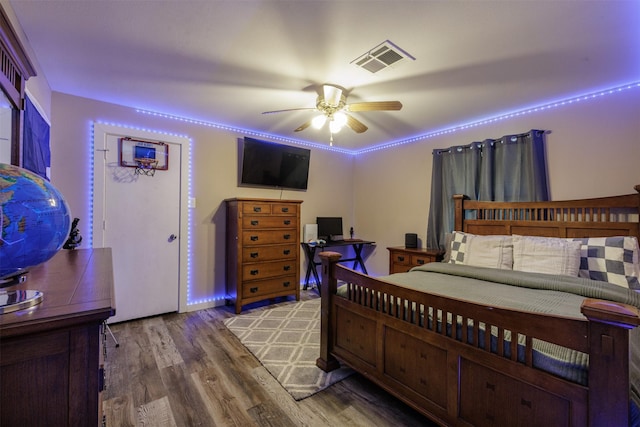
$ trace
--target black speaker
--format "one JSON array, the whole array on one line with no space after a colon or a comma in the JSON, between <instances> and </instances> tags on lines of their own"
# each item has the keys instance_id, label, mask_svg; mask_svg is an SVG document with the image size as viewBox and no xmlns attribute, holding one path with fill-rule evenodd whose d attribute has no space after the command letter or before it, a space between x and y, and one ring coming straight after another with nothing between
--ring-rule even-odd
<instances>
[{"instance_id":1,"label":"black speaker","mask_svg":"<svg viewBox=\"0 0 640 427\"><path fill-rule=\"evenodd\" d=\"M406 233L405 236L405 247L408 248L417 248L417 234L413 233Z\"/></svg>"}]
</instances>

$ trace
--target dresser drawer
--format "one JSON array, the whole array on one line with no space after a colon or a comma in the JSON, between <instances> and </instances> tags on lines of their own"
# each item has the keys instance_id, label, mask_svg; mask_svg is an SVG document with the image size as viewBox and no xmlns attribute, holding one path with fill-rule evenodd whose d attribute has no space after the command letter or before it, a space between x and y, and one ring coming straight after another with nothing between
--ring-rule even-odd
<instances>
[{"instance_id":1,"label":"dresser drawer","mask_svg":"<svg viewBox=\"0 0 640 427\"><path fill-rule=\"evenodd\" d=\"M412 256L410 254L404 253L393 253L392 258L392 260L393 264L403 266L407 266L411 265L411 260Z\"/></svg>"},{"instance_id":2,"label":"dresser drawer","mask_svg":"<svg viewBox=\"0 0 640 427\"><path fill-rule=\"evenodd\" d=\"M435 256L423 255L411 255L411 263L409 263L413 266L418 266L426 264L431 262L435 262L436 261L436 257Z\"/></svg>"},{"instance_id":3,"label":"dresser drawer","mask_svg":"<svg viewBox=\"0 0 640 427\"><path fill-rule=\"evenodd\" d=\"M298 226L296 217L276 216L245 216L242 220L242 228L245 230L279 228L284 228L297 229Z\"/></svg>"},{"instance_id":4,"label":"dresser drawer","mask_svg":"<svg viewBox=\"0 0 640 427\"><path fill-rule=\"evenodd\" d=\"M298 255L297 250L297 245L293 244L288 245L264 246L244 247L242 253L242 262L252 262L269 261L285 259L295 259Z\"/></svg>"},{"instance_id":5,"label":"dresser drawer","mask_svg":"<svg viewBox=\"0 0 640 427\"><path fill-rule=\"evenodd\" d=\"M279 277L269 279L243 283L242 290L244 299L250 298L282 292L282 291L295 290L296 284L296 275L291 275L287 276Z\"/></svg>"},{"instance_id":6,"label":"dresser drawer","mask_svg":"<svg viewBox=\"0 0 640 427\"><path fill-rule=\"evenodd\" d=\"M242 241L243 245L248 246L274 244L295 243L297 239L297 230L295 229L288 230L287 228L283 230L247 230L242 232Z\"/></svg>"},{"instance_id":7,"label":"dresser drawer","mask_svg":"<svg viewBox=\"0 0 640 427\"><path fill-rule=\"evenodd\" d=\"M271 215L271 207L272 207L271 203L264 202L260 202L256 201L257 202L244 202L241 204L242 208L242 213L245 214L267 215Z\"/></svg>"},{"instance_id":8,"label":"dresser drawer","mask_svg":"<svg viewBox=\"0 0 640 427\"><path fill-rule=\"evenodd\" d=\"M288 261L269 262L250 264L245 264L242 269L243 275L243 280L256 280L273 277L291 274L295 274L297 272L296 265L296 260L286 260Z\"/></svg>"},{"instance_id":9,"label":"dresser drawer","mask_svg":"<svg viewBox=\"0 0 640 427\"><path fill-rule=\"evenodd\" d=\"M299 206L295 204L286 204L274 203L272 206L272 215L286 215L297 216Z\"/></svg>"}]
</instances>

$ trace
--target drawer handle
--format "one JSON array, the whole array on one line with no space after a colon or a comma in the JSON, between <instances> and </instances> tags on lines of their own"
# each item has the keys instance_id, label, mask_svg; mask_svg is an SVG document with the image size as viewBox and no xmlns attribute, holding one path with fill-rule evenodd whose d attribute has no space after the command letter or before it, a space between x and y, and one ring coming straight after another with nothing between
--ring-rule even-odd
<instances>
[{"instance_id":1,"label":"drawer handle","mask_svg":"<svg viewBox=\"0 0 640 427\"><path fill-rule=\"evenodd\" d=\"M257 258L259 254L258 252L252 252L251 254L250 252L250 257L253 258Z\"/></svg>"},{"instance_id":2,"label":"drawer handle","mask_svg":"<svg viewBox=\"0 0 640 427\"><path fill-rule=\"evenodd\" d=\"M283 254L285 255L289 255L291 251L289 249L285 249L284 251L283 249Z\"/></svg>"},{"instance_id":3,"label":"drawer handle","mask_svg":"<svg viewBox=\"0 0 640 427\"><path fill-rule=\"evenodd\" d=\"M291 235L290 234L286 234L283 236L285 240L289 240L291 237Z\"/></svg>"},{"instance_id":4,"label":"drawer handle","mask_svg":"<svg viewBox=\"0 0 640 427\"><path fill-rule=\"evenodd\" d=\"M253 209L254 212L261 212L261 207L257 206L256 205Z\"/></svg>"},{"instance_id":5,"label":"drawer handle","mask_svg":"<svg viewBox=\"0 0 640 427\"><path fill-rule=\"evenodd\" d=\"M258 236L257 236L253 235L255 236L250 236L250 240L252 241L256 241L258 240Z\"/></svg>"},{"instance_id":6,"label":"drawer handle","mask_svg":"<svg viewBox=\"0 0 640 427\"><path fill-rule=\"evenodd\" d=\"M289 220L284 220L284 225L290 225L291 223L291 221Z\"/></svg>"},{"instance_id":7,"label":"drawer handle","mask_svg":"<svg viewBox=\"0 0 640 427\"><path fill-rule=\"evenodd\" d=\"M526 406L531 409L532 405L532 402L523 398L521 398L521 405Z\"/></svg>"},{"instance_id":8,"label":"drawer handle","mask_svg":"<svg viewBox=\"0 0 640 427\"><path fill-rule=\"evenodd\" d=\"M257 220L253 220L249 223L253 226L257 226L259 223L259 221Z\"/></svg>"},{"instance_id":9,"label":"drawer handle","mask_svg":"<svg viewBox=\"0 0 640 427\"><path fill-rule=\"evenodd\" d=\"M424 259L418 259L417 262L417 264L422 265L426 262L425 261Z\"/></svg>"},{"instance_id":10,"label":"drawer handle","mask_svg":"<svg viewBox=\"0 0 640 427\"><path fill-rule=\"evenodd\" d=\"M291 266L287 265L286 265L283 267L284 271L289 271L291 268Z\"/></svg>"},{"instance_id":11,"label":"drawer handle","mask_svg":"<svg viewBox=\"0 0 640 427\"><path fill-rule=\"evenodd\" d=\"M403 262L405 260L404 256L398 256L398 261Z\"/></svg>"},{"instance_id":12,"label":"drawer handle","mask_svg":"<svg viewBox=\"0 0 640 427\"><path fill-rule=\"evenodd\" d=\"M289 212L289 208L287 207L283 207L282 210L283 213L285 213Z\"/></svg>"},{"instance_id":13,"label":"drawer handle","mask_svg":"<svg viewBox=\"0 0 640 427\"><path fill-rule=\"evenodd\" d=\"M283 283L283 287L288 287L290 286L290 282L288 281L284 282Z\"/></svg>"},{"instance_id":14,"label":"drawer handle","mask_svg":"<svg viewBox=\"0 0 640 427\"><path fill-rule=\"evenodd\" d=\"M495 388L496 390L495 384L494 384L487 382L486 383L486 389L488 389L494 391L495 391Z\"/></svg>"},{"instance_id":15,"label":"drawer handle","mask_svg":"<svg viewBox=\"0 0 640 427\"><path fill-rule=\"evenodd\" d=\"M257 269L253 270L251 270L250 273L252 275L257 275L259 274L259 270Z\"/></svg>"},{"instance_id":16,"label":"drawer handle","mask_svg":"<svg viewBox=\"0 0 640 427\"><path fill-rule=\"evenodd\" d=\"M258 291L259 288L257 287L252 287L251 289L250 287L250 292L253 293L259 292Z\"/></svg>"}]
</instances>

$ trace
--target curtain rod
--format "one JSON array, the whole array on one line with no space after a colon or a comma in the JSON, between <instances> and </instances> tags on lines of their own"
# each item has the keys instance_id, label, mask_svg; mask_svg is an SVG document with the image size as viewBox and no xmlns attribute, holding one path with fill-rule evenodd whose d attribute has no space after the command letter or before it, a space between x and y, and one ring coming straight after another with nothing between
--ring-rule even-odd
<instances>
[{"instance_id":1,"label":"curtain rod","mask_svg":"<svg viewBox=\"0 0 640 427\"><path fill-rule=\"evenodd\" d=\"M488 141L493 142L501 140L505 138L521 137L528 136L533 133L537 135L546 134L547 130L532 129L530 131L522 133L505 135L499 138L495 139L486 139L483 141L476 141L466 145L455 146L444 149L434 149L432 154L442 154L451 152L452 149L469 149L480 144L484 144Z\"/></svg>"}]
</instances>

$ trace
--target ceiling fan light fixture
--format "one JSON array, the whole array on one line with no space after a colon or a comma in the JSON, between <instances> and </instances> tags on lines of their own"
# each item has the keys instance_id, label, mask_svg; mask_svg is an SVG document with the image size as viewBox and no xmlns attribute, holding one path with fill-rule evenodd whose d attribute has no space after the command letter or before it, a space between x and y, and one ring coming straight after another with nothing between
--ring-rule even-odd
<instances>
[{"instance_id":1,"label":"ceiling fan light fixture","mask_svg":"<svg viewBox=\"0 0 640 427\"><path fill-rule=\"evenodd\" d=\"M331 134L339 133L343 126L334 119L332 119L329 123L329 127Z\"/></svg>"},{"instance_id":2,"label":"ceiling fan light fixture","mask_svg":"<svg viewBox=\"0 0 640 427\"><path fill-rule=\"evenodd\" d=\"M312 119L312 125L315 129L319 129L322 128L326 121L327 117L326 115L322 114L319 115Z\"/></svg>"},{"instance_id":3,"label":"ceiling fan light fixture","mask_svg":"<svg viewBox=\"0 0 640 427\"><path fill-rule=\"evenodd\" d=\"M333 116L333 121L337 123L340 127L341 128L345 125L347 124L347 117L345 113L341 111L337 111Z\"/></svg>"}]
</instances>

